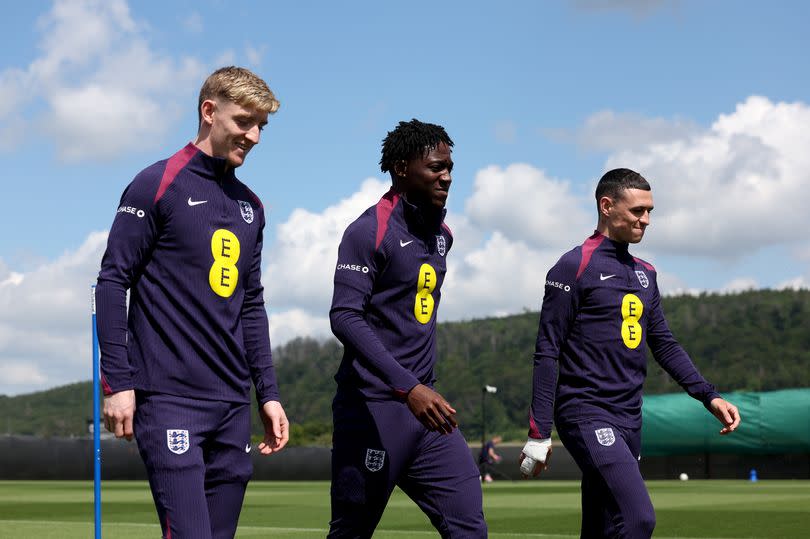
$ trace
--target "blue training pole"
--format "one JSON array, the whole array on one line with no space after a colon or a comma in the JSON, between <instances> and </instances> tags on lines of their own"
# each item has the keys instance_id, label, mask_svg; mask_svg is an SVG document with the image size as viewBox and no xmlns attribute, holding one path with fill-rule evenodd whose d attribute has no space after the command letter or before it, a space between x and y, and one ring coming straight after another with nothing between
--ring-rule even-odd
<instances>
[{"instance_id":1,"label":"blue training pole","mask_svg":"<svg viewBox=\"0 0 810 539\"><path fill-rule=\"evenodd\" d=\"M93 371L93 427L94 449L94 509L95 539L101 539L101 459L100 436L100 401L99 397L100 389L100 384L99 373L100 369L99 360L99 349L96 320L96 306L95 295L96 287L92 285L91 290L92 347Z\"/></svg>"}]
</instances>

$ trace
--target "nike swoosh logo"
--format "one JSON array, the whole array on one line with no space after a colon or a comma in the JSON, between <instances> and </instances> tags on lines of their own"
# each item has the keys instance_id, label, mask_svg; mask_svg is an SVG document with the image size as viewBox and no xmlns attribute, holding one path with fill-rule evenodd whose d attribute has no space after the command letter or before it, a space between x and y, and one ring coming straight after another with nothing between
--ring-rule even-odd
<instances>
[{"instance_id":1,"label":"nike swoosh logo","mask_svg":"<svg viewBox=\"0 0 810 539\"><path fill-rule=\"evenodd\" d=\"M600 280L603 281L611 278L617 276L614 274L608 275L604 275L600 273Z\"/></svg>"},{"instance_id":2,"label":"nike swoosh logo","mask_svg":"<svg viewBox=\"0 0 810 539\"><path fill-rule=\"evenodd\" d=\"M405 242L402 240L400 240L400 246L403 247L407 246L408 245L414 241L415 240L412 240Z\"/></svg>"},{"instance_id":3,"label":"nike swoosh logo","mask_svg":"<svg viewBox=\"0 0 810 539\"><path fill-rule=\"evenodd\" d=\"M245 448L245 452L248 453L251 451L251 445L248 443Z\"/></svg>"},{"instance_id":4,"label":"nike swoosh logo","mask_svg":"<svg viewBox=\"0 0 810 539\"><path fill-rule=\"evenodd\" d=\"M207 203L207 200L195 201L192 200L191 197L189 197L187 202L189 206L194 206L202 204Z\"/></svg>"}]
</instances>

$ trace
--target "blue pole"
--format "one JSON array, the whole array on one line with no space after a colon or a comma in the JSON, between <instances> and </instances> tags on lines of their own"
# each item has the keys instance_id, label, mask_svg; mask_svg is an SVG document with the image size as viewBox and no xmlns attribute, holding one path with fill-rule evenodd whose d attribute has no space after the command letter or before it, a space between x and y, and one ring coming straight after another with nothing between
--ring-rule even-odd
<instances>
[{"instance_id":1,"label":"blue pole","mask_svg":"<svg viewBox=\"0 0 810 539\"><path fill-rule=\"evenodd\" d=\"M96 287L92 284L91 292L92 334L93 370L93 427L94 449L94 509L95 539L101 539L101 459L100 436L100 401L99 397L100 389L100 384L99 373L100 369L99 360L99 349L96 319L96 306L95 295Z\"/></svg>"}]
</instances>

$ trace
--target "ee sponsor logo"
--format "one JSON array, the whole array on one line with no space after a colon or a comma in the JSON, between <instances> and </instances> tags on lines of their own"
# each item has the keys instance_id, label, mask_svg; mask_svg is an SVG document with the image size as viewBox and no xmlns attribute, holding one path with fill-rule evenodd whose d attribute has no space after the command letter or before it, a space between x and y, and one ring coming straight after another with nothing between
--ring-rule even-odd
<instances>
[{"instance_id":1,"label":"ee sponsor logo","mask_svg":"<svg viewBox=\"0 0 810 539\"><path fill-rule=\"evenodd\" d=\"M435 289L437 284L437 275L435 269L430 265L426 263L420 266L417 284L417 292L414 307L414 313L416 320L422 324L427 324L430 322L434 309L435 302L432 293Z\"/></svg>"},{"instance_id":2,"label":"ee sponsor logo","mask_svg":"<svg viewBox=\"0 0 810 539\"><path fill-rule=\"evenodd\" d=\"M630 349L635 349L642 343L642 328L639 322L643 312L644 307L642 302L639 297L634 294L630 293L624 296L622 300L621 310L622 320L621 333L624 344Z\"/></svg>"},{"instance_id":3,"label":"ee sponsor logo","mask_svg":"<svg viewBox=\"0 0 810 539\"><path fill-rule=\"evenodd\" d=\"M239 273L236 264L240 256L240 244L238 238L231 231L224 229L217 229L211 237L211 250L214 260L209 272L209 283L213 291L221 297L228 298L233 294L237 286Z\"/></svg>"}]
</instances>

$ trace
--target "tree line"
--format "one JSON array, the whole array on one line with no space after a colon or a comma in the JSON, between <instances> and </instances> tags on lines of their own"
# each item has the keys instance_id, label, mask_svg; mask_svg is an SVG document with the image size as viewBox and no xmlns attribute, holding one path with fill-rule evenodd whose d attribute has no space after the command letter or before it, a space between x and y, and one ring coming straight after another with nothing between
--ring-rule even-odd
<instances>
[{"instance_id":1,"label":"tree line","mask_svg":"<svg viewBox=\"0 0 810 539\"><path fill-rule=\"evenodd\" d=\"M701 372L722 391L765 391L810 385L810 290L784 291L761 290L728 295L706 294L663 298L663 305L671 330L691 356ZM484 407L487 433L500 433L507 439L519 440L525 437L531 392L532 360L539 313L526 311L512 316L440 323L438 333L437 388L458 411L458 418L468 440L479 440L484 424ZM298 338L274 349L274 357L284 405L292 424L292 444L329 444L331 436L331 403L335 389L334 376L342 356L342 347L335 339ZM6 419L0 428L7 433L43 436L87 436L87 421L92 415L91 383L83 382L36 393L14 397L0 396L0 416ZM681 390L650 357L645 394L675 393ZM258 418L254 416L254 433L257 437L262 431ZM484 393L484 385L497 387L497 393Z\"/></svg>"}]
</instances>

